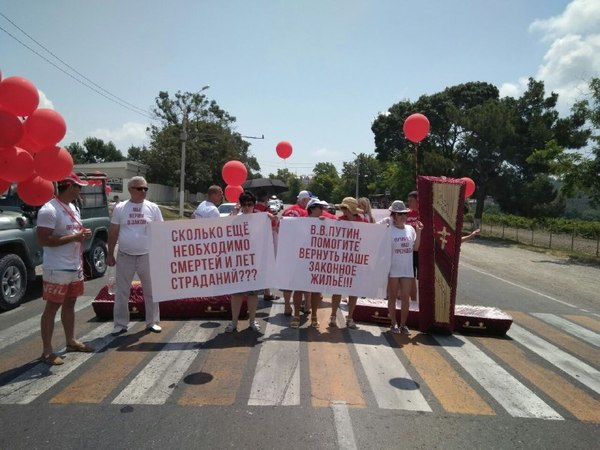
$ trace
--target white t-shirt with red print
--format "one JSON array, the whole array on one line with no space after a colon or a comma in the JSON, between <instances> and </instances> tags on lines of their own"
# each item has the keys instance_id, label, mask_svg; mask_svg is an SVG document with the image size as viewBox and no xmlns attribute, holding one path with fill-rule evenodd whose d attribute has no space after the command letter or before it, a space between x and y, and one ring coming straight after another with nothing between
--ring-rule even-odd
<instances>
[{"instance_id":1,"label":"white t-shirt with red print","mask_svg":"<svg viewBox=\"0 0 600 450\"><path fill-rule=\"evenodd\" d=\"M114 209L111 219L111 223L119 225L119 234L118 241L119 251L131 255L143 255L149 253L150 244L149 229L149 224L154 221L158 221L162 222L163 218L159 208L155 203L145 200L140 203L135 203L129 201L121 202Z\"/></svg>"},{"instance_id":2,"label":"white t-shirt with red print","mask_svg":"<svg viewBox=\"0 0 600 450\"><path fill-rule=\"evenodd\" d=\"M82 226L79 212L72 203L67 204L62 202L55 197L40 208L37 217L37 226L45 228L53 229L52 236L65 236L75 234L81 230ZM51 247L43 247L43 266L45 270L66 270L73 271L82 269L82 243L78 242L70 242L63 245Z\"/></svg>"}]
</instances>

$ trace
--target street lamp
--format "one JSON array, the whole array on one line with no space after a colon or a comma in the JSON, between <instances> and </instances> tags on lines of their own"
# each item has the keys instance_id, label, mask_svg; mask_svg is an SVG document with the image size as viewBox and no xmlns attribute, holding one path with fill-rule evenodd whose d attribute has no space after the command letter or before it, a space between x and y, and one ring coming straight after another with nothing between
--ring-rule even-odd
<instances>
[{"instance_id":1,"label":"street lamp","mask_svg":"<svg viewBox=\"0 0 600 450\"><path fill-rule=\"evenodd\" d=\"M184 112L183 110L182 129L180 134L181 146L181 159L180 182L179 212L180 217L184 218L184 210L185 188L185 172L186 152L187 130L186 128L187 124L188 116L190 112L190 105L186 105ZM201 88L199 92L207 90L211 85L206 85Z\"/></svg>"},{"instance_id":2,"label":"street lamp","mask_svg":"<svg viewBox=\"0 0 600 450\"><path fill-rule=\"evenodd\" d=\"M358 201L359 195L359 162L360 164L359 156L355 152L351 152L356 156L356 192L355 197Z\"/></svg>"}]
</instances>

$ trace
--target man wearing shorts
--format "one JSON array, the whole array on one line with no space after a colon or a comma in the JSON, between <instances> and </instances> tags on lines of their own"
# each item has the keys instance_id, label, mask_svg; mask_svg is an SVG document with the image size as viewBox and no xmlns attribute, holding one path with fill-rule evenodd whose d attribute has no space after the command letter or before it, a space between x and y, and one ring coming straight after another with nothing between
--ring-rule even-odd
<instances>
[{"instance_id":1,"label":"man wearing shorts","mask_svg":"<svg viewBox=\"0 0 600 450\"><path fill-rule=\"evenodd\" d=\"M53 352L52 339L56 313L62 306L61 319L65 334L67 352L94 352L93 348L76 340L74 336L74 308L77 297L84 293L82 256L83 242L91 236L91 230L82 226L79 212L72 202L79 197L81 186L87 185L74 172L58 183L58 196L49 201L39 210L37 218L37 240L43 248L43 299L47 301L41 319L41 333L43 345L42 361L50 365L60 365L64 363L63 359Z\"/></svg>"}]
</instances>

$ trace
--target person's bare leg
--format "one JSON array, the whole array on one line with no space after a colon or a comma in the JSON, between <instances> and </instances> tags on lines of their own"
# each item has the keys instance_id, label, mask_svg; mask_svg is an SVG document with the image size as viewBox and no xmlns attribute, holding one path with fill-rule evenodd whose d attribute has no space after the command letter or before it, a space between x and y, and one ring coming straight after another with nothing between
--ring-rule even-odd
<instances>
[{"instance_id":1,"label":"person's bare leg","mask_svg":"<svg viewBox=\"0 0 600 450\"><path fill-rule=\"evenodd\" d=\"M249 323L253 323L255 320L256 313L257 309L258 299L257 295L249 295L247 299L248 312L249 318L248 317ZM240 306L241 308L241 303Z\"/></svg>"},{"instance_id":2,"label":"person's bare leg","mask_svg":"<svg viewBox=\"0 0 600 450\"><path fill-rule=\"evenodd\" d=\"M231 297L232 320L232 324L233 322L237 328L237 326L241 309L241 306L243 302L243 296L239 294L233 294Z\"/></svg>"},{"instance_id":3,"label":"person's bare leg","mask_svg":"<svg viewBox=\"0 0 600 450\"><path fill-rule=\"evenodd\" d=\"M415 301L417 301L418 290L417 289L417 279L413 277L410 292L410 300Z\"/></svg>"},{"instance_id":4,"label":"person's bare leg","mask_svg":"<svg viewBox=\"0 0 600 450\"><path fill-rule=\"evenodd\" d=\"M67 345L77 345L78 341L75 340L74 335L74 328L75 314L74 309L77 298L75 297L66 297L62 305L61 314L61 320L65 334L66 341Z\"/></svg>"},{"instance_id":5,"label":"person's bare leg","mask_svg":"<svg viewBox=\"0 0 600 450\"><path fill-rule=\"evenodd\" d=\"M401 290L401 296L402 294L401 303L401 326L406 324L409 312L409 294L412 283L413 278L400 278Z\"/></svg>"},{"instance_id":6,"label":"person's bare leg","mask_svg":"<svg viewBox=\"0 0 600 450\"><path fill-rule=\"evenodd\" d=\"M321 293L311 293L311 320L317 320L317 312L320 306L321 300Z\"/></svg>"},{"instance_id":7,"label":"person's bare leg","mask_svg":"<svg viewBox=\"0 0 600 450\"><path fill-rule=\"evenodd\" d=\"M358 297L356 296L349 296L348 299L348 313L347 320L351 319L353 318L353 314L356 306Z\"/></svg>"},{"instance_id":8,"label":"person's bare leg","mask_svg":"<svg viewBox=\"0 0 600 450\"><path fill-rule=\"evenodd\" d=\"M43 355L45 356L50 355L53 351L52 342L52 338L54 327L55 318L58 310L61 306L61 304L48 301L47 300L44 311L42 314L40 323L41 327L41 333L43 348Z\"/></svg>"},{"instance_id":9,"label":"person's bare leg","mask_svg":"<svg viewBox=\"0 0 600 450\"><path fill-rule=\"evenodd\" d=\"M388 277L388 315L390 319L391 325L392 328L397 325L396 314L396 301L398 292L399 278Z\"/></svg>"},{"instance_id":10,"label":"person's bare leg","mask_svg":"<svg viewBox=\"0 0 600 450\"><path fill-rule=\"evenodd\" d=\"M288 290L284 291L283 290L284 306L284 312L287 313L291 314L292 313L291 300L292 295L292 291L286 291Z\"/></svg>"},{"instance_id":11,"label":"person's bare leg","mask_svg":"<svg viewBox=\"0 0 600 450\"><path fill-rule=\"evenodd\" d=\"M293 314L294 318L298 318L300 317L300 313L302 302L302 300L304 292L302 291L294 291L293 294Z\"/></svg>"},{"instance_id":12,"label":"person's bare leg","mask_svg":"<svg viewBox=\"0 0 600 450\"><path fill-rule=\"evenodd\" d=\"M331 314L332 318L337 316L337 311L341 302L341 294L336 294L332 295L332 303L331 301L332 307Z\"/></svg>"}]
</instances>

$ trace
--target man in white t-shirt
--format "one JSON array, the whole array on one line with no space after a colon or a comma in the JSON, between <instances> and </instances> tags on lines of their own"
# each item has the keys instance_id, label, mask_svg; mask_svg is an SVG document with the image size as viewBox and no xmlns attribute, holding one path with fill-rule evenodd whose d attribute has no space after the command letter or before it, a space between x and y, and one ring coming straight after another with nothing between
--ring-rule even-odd
<instances>
[{"instance_id":1,"label":"man in white t-shirt","mask_svg":"<svg viewBox=\"0 0 600 450\"><path fill-rule=\"evenodd\" d=\"M50 365L62 365L64 360L53 352L52 339L56 313L62 306L61 319L65 334L68 352L94 352L93 348L86 344L78 341L74 338L74 307L78 296L82 295L84 291L82 258L83 242L91 236L91 230L82 226L80 214L72 202L79 197L81 186L88 185L72 172L68 177L58 182L58 196L45 204L38 212L36 233L38 242L43 246L43 297L46 303L41 319L41 333L43 345L42 361Z\"/></svg>"},{"instance_id":2,"label":"man in white t-shirt","mask_svg":"<svg viewBox=\"0 0 600 450\"><path fill-rule=\"evenodd\" d=\"M128 305L131 283L136 273L139 277L143 288L145 307L145 316L146 330L159 333L163 330L159 325L160 318L159 305L153 301L149 261L149 223L155 221L164 221L158 205L145 199L148 189L146 180L141 175L129 179L128 186L130 200L117 204L112 214L108 240L108 266L117 266L116 277L116 290L113 314L114 318L114 324L113 335L119 335L126 332L129 324L130 317ZM117 242L119 247L117 260L114 253Z\"/></svg>"},{"instance_id":3,"label":"man in white t-shirt","mask_svg":"<svg viewBox=\"0 0 600 450\"><path fill-rule=\"evenodd\" d=\"M221 216L217 207L222 201L223 197L223 192L221 186L213 185L209 187L207 194L207 199L200 203L200 204L195 211L193 216L195 219L219 217Z\"/></svg>"}]
</instances>

